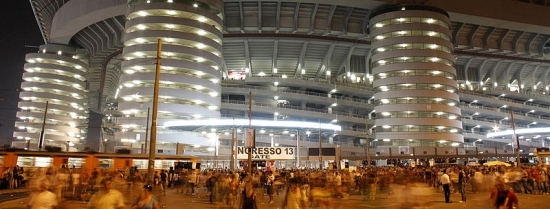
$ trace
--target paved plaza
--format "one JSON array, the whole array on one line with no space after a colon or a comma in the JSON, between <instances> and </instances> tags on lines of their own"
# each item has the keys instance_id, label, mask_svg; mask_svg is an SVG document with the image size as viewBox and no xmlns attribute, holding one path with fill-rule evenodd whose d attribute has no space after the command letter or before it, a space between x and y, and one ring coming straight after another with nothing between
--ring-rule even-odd
<instances>
[{"instance_id":1,"label":"paved plaza","mask_svg":"<svg viewBox=\"0 0 550 209\"><path fill-rule=\"evenodd\" d=\"M460 198L460 194L452 194L451 199L453 203L445 203L442 192L437 191L434 189L422 186L412 187L407 188L399 186L395 186L393 190L397 191L390 196L381 194L379 198L373 201L364 201L362 196L358 195L349 195L344 198L333 199L333 204L330 208L336 209L339 208L343 209L354 208L400 209L404 208L411 209L438 209L442 208L449 209L486 209L491 208L488 199L489 193L481 193L475 194L467 192L467 202L463 203L459 202ZM205 209L232 209L232 207L222 204L211 204L207 198L198 198L195 196L186 195L179 193L175 193L175 190L168 190L166 196L161 196L162 205L166 208ZM550 208L548 201L550 195L519 194L520 207L527 209ZM29 198L21 198L19 199L6 201L0 203L0 208L5 209L24 209ZM260 209L280 209L285 195L275 195L275 203L268 204L268 196L264 197L265 203L260 205ZM86 208L86 203L81 201L71 200L63 202L60 208L65 209L82 209ZM127 209L133 202L127 198ZM315 205L311 208L324 208ZM2 193L8 193L13 191L0 191ZM128 191L123 191L129 197Z\"/></svg>"}]
</instances>

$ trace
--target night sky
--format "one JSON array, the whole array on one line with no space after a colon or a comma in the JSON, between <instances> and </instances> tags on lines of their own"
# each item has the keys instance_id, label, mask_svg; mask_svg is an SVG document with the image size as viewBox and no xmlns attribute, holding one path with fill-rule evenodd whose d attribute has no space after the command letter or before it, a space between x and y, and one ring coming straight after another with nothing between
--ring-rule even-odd
<instances>
[{"instance_id":1,"label":"night sky","mask_svg":"<svg viewBox=\"0 0 550 209\"><path fill-rule=\"evenodd\" d=\"M38 51L36 47L44 44L44 42L32 10L29 0L2 0L2 5L0 8L0 98L0 145L9 144L13 137L14 123L16 118L17 106L19 99L19 89L22 79L23 69L25 54Z\"/></svg>"}]
</instances>

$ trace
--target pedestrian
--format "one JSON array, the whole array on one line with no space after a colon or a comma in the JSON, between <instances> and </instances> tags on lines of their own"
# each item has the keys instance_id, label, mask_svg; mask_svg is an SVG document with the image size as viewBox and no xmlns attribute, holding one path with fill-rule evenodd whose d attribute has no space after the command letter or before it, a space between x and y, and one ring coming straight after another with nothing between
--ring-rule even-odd
<instances>
[{"instance_id":1,"label":"pedestrian","mask_svg":"<svg viewBox=\"0 0 550 209\"><path fill-rule=\"evenodd\" d=\"M140 196L136 201L136 202L132 208L133 209L158 209L160 208L158 202L155 197L151 194L153 187L152 185L147 184L142 188L142 192Z\"/></svg>"},{"instance_id":2,"label":"pedestrian","mask_svg":"<svg viewBox=\"0 0 550 209\"><path fill-rule=\"evenodd\" d=\"M490 197L490 201L494 209L520 209L519 205L519 201L517 195L512 191L506 187L504 180L500 177L498 177L495 182L495 184L494 188L491 192Z\"/></svg>"},{"instance_id":3,"label":"pedestrian","mask_svg":"<svg viewBox=\"0 0 550 209\"><path fill-rule=\"evenodd\" d=\"M58 203L56 195L48 190L50 186L50 182L44 179L40 183L39 190L38 192L31 195L31 199L28 204L28 208L31 209L51 209L55 208L58 204Z\"/></svg>"},{"instance_id":4,"label":"pedestrian","mask_svg":"<svg viewBox=\"0 0 550 209\"><path fill-rule=\"evenodd\" d=\"M245 186L242 192L241 202L240 205L240 209L258 209L256 201L256 195L254 191L253 184L251 181L249 181L245 183Z\"/></svg>"},{"instance_id":5,"label":"pedestrian","mask_svg":"<svg viewBox=\"0 0 550 209\"><path fill-rule=\"evenodd\" d=\"M445 199L446 204L447 203L452 203L452 201L450 199L450 179L447 173L446 169L443 169L443 173L441 176L440 181L443 187Z\"/></svg>"},{"instance_id":6,"label":"pedestrian","mask_svg":"<svg viewBox=\"0 0 550 209\"><path fill-rule=\"evenodd\" d=\"M167 172L164 171L166 170L161 170L160 177L159 186L160 184L162 195L165 196L166 196L166 192L167 178L168 177Z\"/></svg>"},{"instance_id":7,"label":"pedestrian","mask_svg":"<svg viewBox=\"0 0 550 209\"><path fill-rule=\"evenodd\" d=\"M458 176L458 180L457 189L458 191L461 195L461 201L459 202L466 202L466 198L465 187L466 183L467 175L464 170L463 168L460 168Z\"/></svg>"},{"instance_id":8,"label":"pedestrian","mask_svg":"<svg viewBox=\"0 0 550 209\"><path fill-rule=\"evenodd\" d=\"M93 195L88 204L88 208L93 209L123 209L125 206L124 201L124 197L122 193L112 188L112 179L108 178L104 178L100 182L102 186L101 190L100 190Z\"/></svg>"},{"instance_id":9,"label":"pedestrian","mask_svg":"<svg viewBox=\"0 0 550 209\"><path fill-rule=\"evenodd\" d=\"M296 178L292 178L291 180L290 178L290 185L287 190L287 192L285 198L283 202L282 209L306 209L307 207L307 200L305 196L301 191L300 187L299 186L299 182Z\"/></svg>"},{"instance_id":10,"label":"pedestrian","mask_svg":"<svg viewBox=\"0 0 550 209\"><path fill-rule=\"evenodd\" d=\"M275 178L272 172L270 171L269 170L266 174L267 182L265 186L266 187L266 191L269 196L269 202L270 204L274 203L274 188L273 184L275 180Z\"/></svg>"}]
</instances>

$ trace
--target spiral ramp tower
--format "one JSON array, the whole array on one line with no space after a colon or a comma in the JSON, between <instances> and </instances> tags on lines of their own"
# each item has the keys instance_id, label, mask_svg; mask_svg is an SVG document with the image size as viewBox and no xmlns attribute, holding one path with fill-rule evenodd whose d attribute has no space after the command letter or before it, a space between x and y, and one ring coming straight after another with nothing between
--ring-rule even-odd
<instances>
[{"instance_id":1,"label":"spiral ramp tower","mask_svg":"<svg viewBox=\"0 0 550 209\"><path fill-rule=\"evenodd\" d=\"M463 142L461 116L457 91L456 71L453 65L455 60L451 39L450 20L448 15L445 11L432 7L417 5L397 5L373 12L369 21L372 44L372 51L371 64L374 77L373 87L375 91L376 131L377 138L382 139L381 146L411 145L418 146L456 146Z\"/></svg>"},{"instance_id":2,"label":"spiral ramp tower","mask_svg":"<svg viewBox=\"0 0 550 209\"><path fill-rule=\"evenodd\" d=\"M27 54L25 58L27 62L24 66L23 83L22 81L19 106L21 110L16 115L20 119L16 124L18 131L14 132L14 137L23 140L18 143L28 143L28 148L37 150L42 130L42 124L45 123L43 141L44 146L53 146L65 148L68 146L67 150L74 150L73 146L86 138L87 128L87 105L85 75L87 71L87 55L77 53L76 48L63 45L47 44L39 47L39 52Z\"/></svg>"},{"instance_id":3,"label":"spiral ramp tower","mask_svg":"<svg viewBox=\"0 0 550 209\"><path fill-rule=\"evenodd\" d=\"M220 83L222 74L219 70L223 63L221 55L222 47L222 29L223 29L221 8L215 6L215 1L200 2L182 1L149 1L142 0L129 2L130 6L127 11L127 19L125 29L122 71L118 93L119 102L117 109L125 115L118 119L118 124L124 129L115 136L125 141L139 140L145 132L148 108L152 107L156 57L158 39L162 40L159 98L159 126L166 119L198 119L219 118L221 87ZM208 142L195 134L187 135L183 132L176 132L168 130L159 130L158 142L178 142L194 145L204 145Z\"/></svg>"}]
</instances>

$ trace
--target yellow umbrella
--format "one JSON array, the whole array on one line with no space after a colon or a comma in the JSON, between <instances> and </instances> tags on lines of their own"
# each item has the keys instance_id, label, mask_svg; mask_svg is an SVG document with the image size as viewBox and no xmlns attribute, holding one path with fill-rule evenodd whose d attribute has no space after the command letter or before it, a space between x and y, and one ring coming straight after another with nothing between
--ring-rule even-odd
<instances>
[{"instance_id":1,"label":"yellow umbrella","mask_svg":"<svg viewBox=\"0 0 550 209\"><path fill-rule=\"evenodd\" d=\"M510 167L511 165L511 164L500 161L491 161L486 163L483 165L490 166L503 166Z\"/></svg>"}]
</instances>

